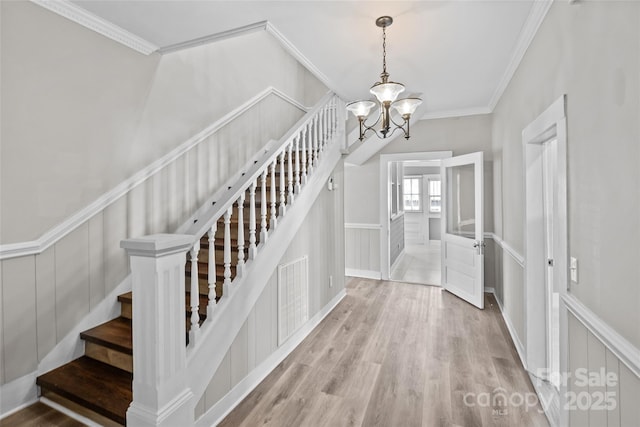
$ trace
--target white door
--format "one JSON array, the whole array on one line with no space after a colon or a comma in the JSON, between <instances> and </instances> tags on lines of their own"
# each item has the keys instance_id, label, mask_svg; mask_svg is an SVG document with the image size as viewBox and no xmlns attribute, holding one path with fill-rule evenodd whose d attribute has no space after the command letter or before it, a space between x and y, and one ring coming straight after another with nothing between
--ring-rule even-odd
<instances>
[{"instance_id":1,"label":"white door","mask_svg":"<svg viewBox=\"0 0 640 427\"><path fill-rule=\"evenodd\" d=\"M483 269L484 262L483 215L483 152L478 152L441 160L441 173L443 199L441 220L442 224L442 244L441 248L442 266L442 285L448 291L481 309L484 309L484 292Z\"/></svg>"}]
</instances>

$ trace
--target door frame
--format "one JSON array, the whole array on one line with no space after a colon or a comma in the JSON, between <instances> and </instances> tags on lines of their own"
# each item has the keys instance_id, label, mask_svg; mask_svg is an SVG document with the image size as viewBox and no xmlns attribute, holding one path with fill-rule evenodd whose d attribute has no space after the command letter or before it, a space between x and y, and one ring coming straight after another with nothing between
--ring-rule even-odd
<instances>
[{"instance_id":1,"label":"door frame","mask_svg":"<svg viewBox=\"0 0 640 427\"><path fill-rule=\"evenodd\" d=\"M389 164L392 162L414 160L440 160L446 158L452 157L453 151L435 151L431 152L412 152L388 154L381 154L379 163L380 171L380 179L379 183L380 187L380 192L379 215L381 227L380 232L380 268L382 280L390 280L390 274L389 228L390 218L390 196L388 181L389 183Z\"/></svg>"},{"instance_id":2,"label":"door frame","mask_svg":"<svg viewBox=\"0 0 640 427\"><path fill-rule=\"evenodd\" d=\"M551 155L555 158L556 169L553 220L553 249L554 259L553 282L561 301L568 290L568 227L567 204L567 144L566 95L562 95L537 118L523 130L522 135L525 207L524 254L525 261L524 282L525 331L526 343L526 366L528 371L538 377L538 369L547 368L547 347L546 296L545 287L538 285L546 282L545 271L544 247L545 241L540 230L543 210L538 199L541 189L543 143L550 142ZM560 374L567 372L568 362L568 323L566 306L561 302L559 308L559 366ZM559 394L559 425L564 426L568 424L568 414L565 409L566 385L561 380Z\"/></svg>"}]
</instances>

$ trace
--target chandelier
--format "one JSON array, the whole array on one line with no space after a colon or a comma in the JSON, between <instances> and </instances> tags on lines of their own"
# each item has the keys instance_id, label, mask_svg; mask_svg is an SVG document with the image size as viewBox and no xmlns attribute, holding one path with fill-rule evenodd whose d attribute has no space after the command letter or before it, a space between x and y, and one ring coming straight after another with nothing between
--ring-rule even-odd
<instances>
[{"instance_id":1,"label":"chandelier","mask_svg":"<svg viewBox=\"0 0 640 427\"><path fill-rule=\"evenodd\" d=\"M374 124L368 125L365 122L376 103L369 100L361 100L347 104L346 108L356 116L359 122L360 132L359 141L363 140L367 132L372 131L380 138L387 138L400 128L403 132L406 140L410 138L409 120L411 116L422 102L420 98L411 97L397 100L398 95L405 90L404 84L389 81L389 75L386 68L386 28L394 22L391 16L381 16L376 21L376 25L382 28L383 69L380 76L381 81L374 84L369 90L378 99L379 113ZM391 107L395 110L404 121L400 124L396 123L391 114ZM373 128L381 122L381 127L379 131Z\"/></svg>"}]
</instances>

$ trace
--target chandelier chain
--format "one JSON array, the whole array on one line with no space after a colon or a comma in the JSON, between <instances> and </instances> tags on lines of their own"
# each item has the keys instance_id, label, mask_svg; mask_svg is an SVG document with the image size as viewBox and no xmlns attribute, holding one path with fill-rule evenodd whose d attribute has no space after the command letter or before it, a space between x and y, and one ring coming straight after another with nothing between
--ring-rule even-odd
<instances>
[{"instance_id":1,"label":"chandelier chain","mask_svg":"<svg viewBox=\"0 0 640 427\"><path fill-rule=\"evenodd\" d=\"M383 26L383 74L387 74L386 69L386 26Z\"/></svg>"}]
</instances>

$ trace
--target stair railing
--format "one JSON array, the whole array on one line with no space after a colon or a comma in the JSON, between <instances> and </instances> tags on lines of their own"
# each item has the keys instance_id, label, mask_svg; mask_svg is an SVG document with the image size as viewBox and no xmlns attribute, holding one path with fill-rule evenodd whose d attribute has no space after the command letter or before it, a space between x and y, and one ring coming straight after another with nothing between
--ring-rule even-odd
<instances>
[{"instance_id":1,"label":"stair railing","mask_svg":"<svg viewBox=\"0 0 640 427\"><path fill-rule=\"evenodd\" d=\"M281 143L275 145L219 200L184 233L194 236L194 242L189 252L190 266L190 292L191 322L189 330L189 347L197 343L201 326L200 314L200 296L198 255L202 238L207 235L208 246L206 279L208 286L207 318L211 317L217 305L223 304L236 279L242 277L246 263L254 259L260 252L262 245L277 228L279 219L285 215L289 206L293 204L320 160L326 147L336 132L338 126L336 108L338 99L336 95L328 93L281 139ZM224 268L222 278L222 293L218 295L215 242L218 231L222 235ZM260 232L257 240L256 195L258 191L260 196ZM245 205L248 199L249 209L248 242L245 238ZM270 212L267 216L267 191L270 196ZM224 225L222 230L218 230L218 224L221 217ZM233 243L232 235L235 231L237 237ZM232 230L232 226L237 226L237 230ZM234 216L238 219L232 224Z\"/></svg>"},{"instance_id":2,"label":"stair railing","mask_svg":"<svg viewBox=\"0 0 640 427\"><path fill-rule=\"evenodd\" d=\"M339 131L343 117L337 113L343 102L334 93L327 93L286 135L247 170L237 182L206 210L201 210L199 216L184 234L148 236L124 241L120 244L130 255L132 272L134 361L133 401L127 413L127 420L134 425L189 425L193 420L193 396L185 379L187 352L196 347L201 335L201 330L219 307L227 301L231 290L242 277L246 266L259 256L263 246L277 230L278 225L319 166L325 150ZM207 245L207 272L200 272L198 261L202 243ZM200 278L206 279L206 315L201 315ZM215 242L222 238L222 271L217 271ZM187 320L188 334L186 338L183 324L185 303L189 305L191 314ZM190 277L189 290L189 302L185 300L185 265ZM247 196L249 208L247 238L244 219ZM258 202L260 208L258 222L257 210Z\"/></svg>"}]
</instances>

